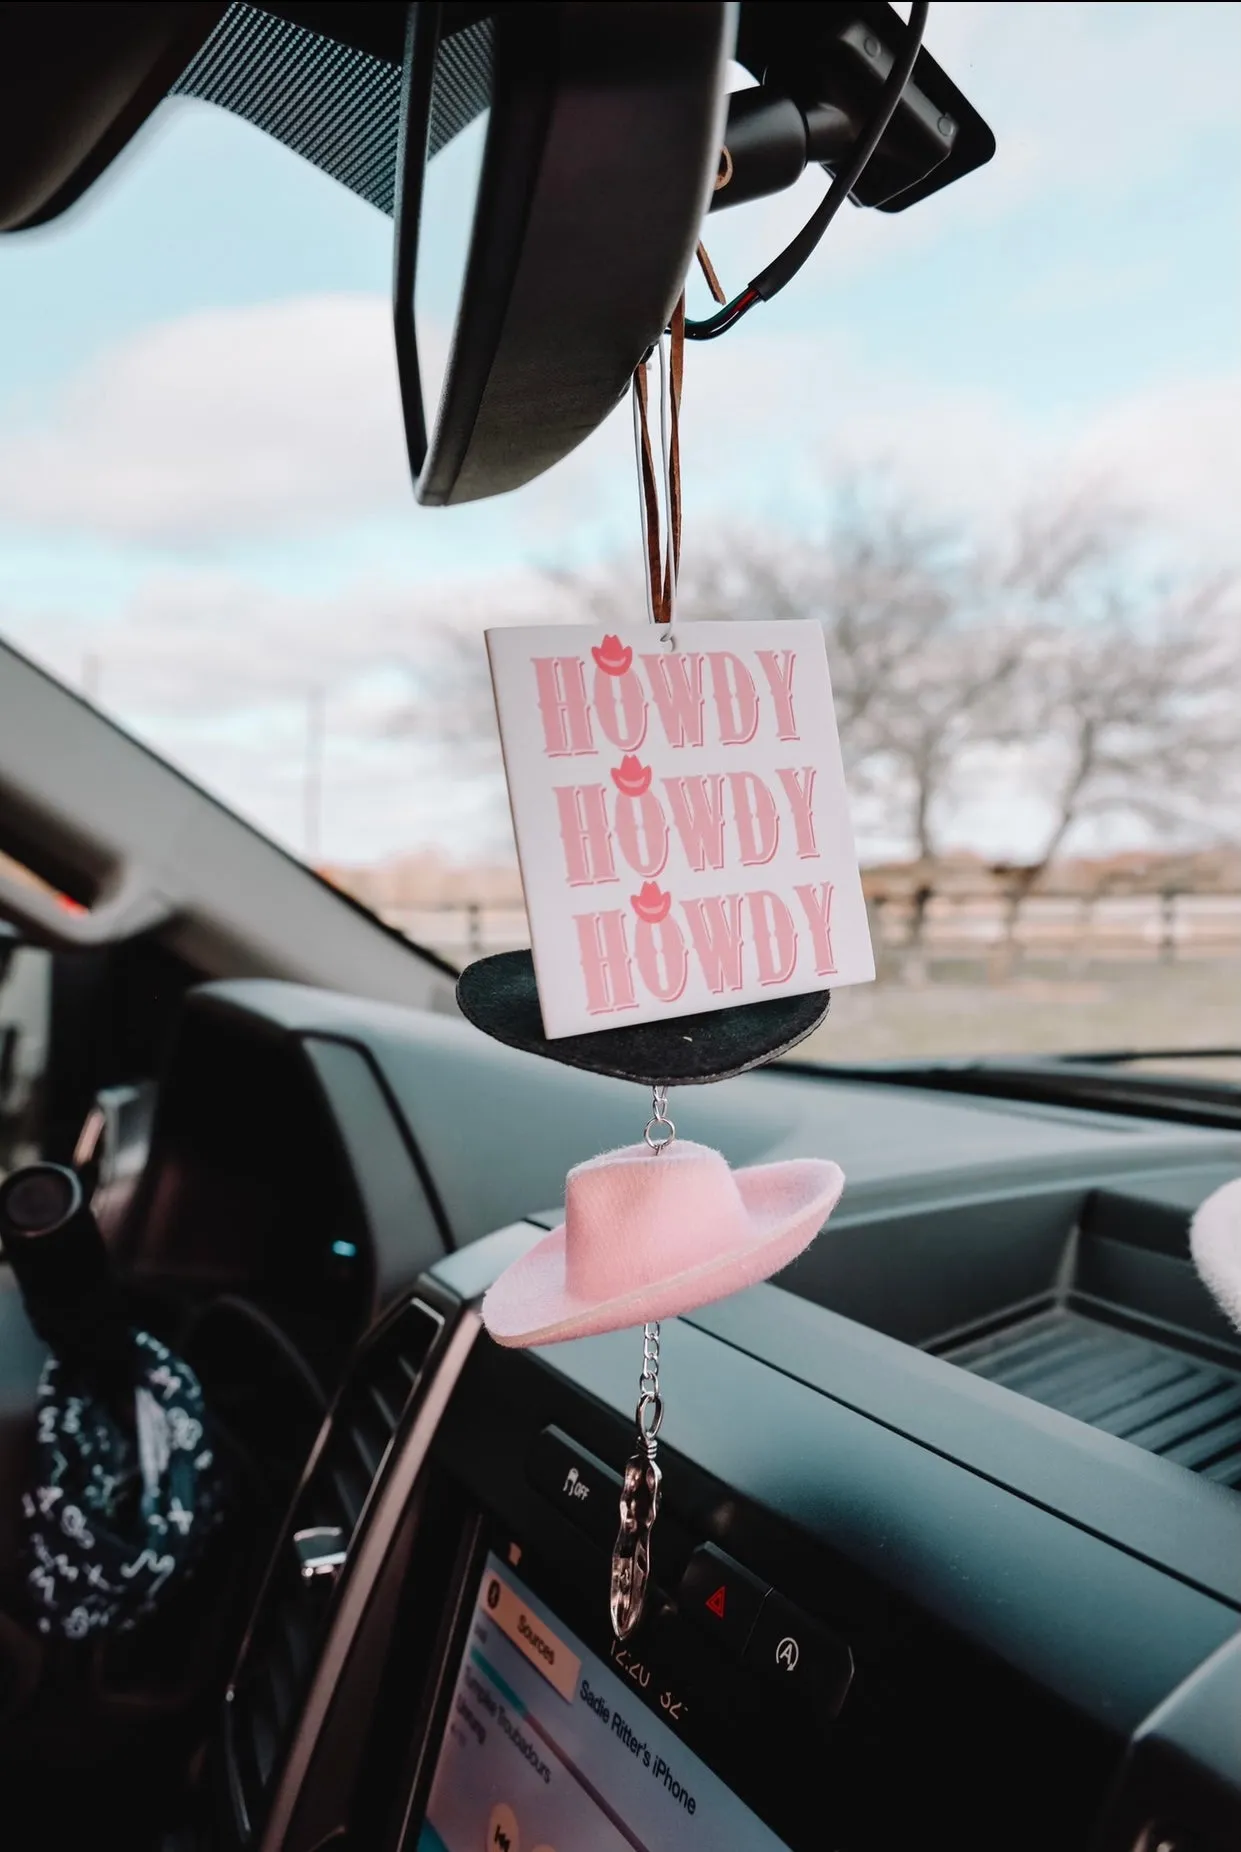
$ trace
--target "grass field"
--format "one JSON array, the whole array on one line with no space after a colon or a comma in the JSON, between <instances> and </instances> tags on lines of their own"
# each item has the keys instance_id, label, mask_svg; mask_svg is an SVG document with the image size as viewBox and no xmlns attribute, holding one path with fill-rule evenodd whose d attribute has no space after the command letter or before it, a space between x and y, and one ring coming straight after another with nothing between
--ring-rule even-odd
<instances>
[{"instance_id":1,"label":"grass field","mask_svg":"<svg viewBox=\"0 0 1241 1852\"><path fill-rule=\"evenodd\" d=\"M1208 1046L1241 1050L1241 961L1196 961L1168 964L1145 960L1069 974L1061 967L1033 968L1005 984L989 984L983 972L960 965L937 968L925 984L913 986L891 981L836 990L827 1022L796 1050L794 1058L844 1062L955 1055L1074 1052L1127 1048L1194 1049ZM1241 1054L1234 1061L1203 1064L1202 1073L1241 1080Z\"/></svg>"}]
</instances>

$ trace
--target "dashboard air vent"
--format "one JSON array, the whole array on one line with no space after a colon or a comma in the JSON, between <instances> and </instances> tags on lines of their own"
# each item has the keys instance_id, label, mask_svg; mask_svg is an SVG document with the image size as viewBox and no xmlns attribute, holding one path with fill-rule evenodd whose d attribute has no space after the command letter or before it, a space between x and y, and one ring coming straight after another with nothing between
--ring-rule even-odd
<instances>
[{"instance_id":1,"label":"dashboard air vent","mask_svg":"<svg viewBox=\"0 0 1241 1852\"><path fill-rule=\"evenodd\" d=\"M261 1825L267 1797L291 1727L301 1707L330 1610L335 1576L310 1573L293 1539L314 1530L336 1547L325 1555L346 1560L365 1507L443 1323L440 1313L413 1299L381 1326L357 1359L331 1411L313 1467L300 1490L258 1606L230 1695L228 1725L233 1790L243 1836L250 1838Z\"/></svg>"},{"instance_id":2,"label":"dashboard air vent","mask_svg":"<svg viewBox=\"0 0 1241 1852\"><path fill-rule=\"evenodd\" d=\"M953 1363L1229 1486L1241 1488L1241 1370L1061 1306L1054 1306L941 1351Z\"/></svg>"}]
</instances>

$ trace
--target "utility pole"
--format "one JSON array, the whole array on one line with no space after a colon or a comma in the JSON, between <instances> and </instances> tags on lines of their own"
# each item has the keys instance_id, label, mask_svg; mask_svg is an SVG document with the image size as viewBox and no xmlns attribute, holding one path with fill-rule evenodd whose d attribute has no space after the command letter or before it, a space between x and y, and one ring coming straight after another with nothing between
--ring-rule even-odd
<instances>
[{"instance_id":1,"label":"utility pole","mask_svg":"<svg viewBox=\"0 0 1241 1852\"><path fill-rule=\"evenodd\" d=\"M314 867L320 858L323 791L323 768L325 737L325 690L315 685L307 693L306 756L304 774L304 851L307 864Z\"/></svg>"},{"instance_id":2,"label":"utility pole","mask_svg":"<svg viewBox=\"0 0 1241 1852\"><path fill-rule=\"evenodd\" d=\"M98 654L90 652L83 657L82 691L85 698L94 705L98 706L101 686L101 660Z\"/></svg>"}]
</instances>

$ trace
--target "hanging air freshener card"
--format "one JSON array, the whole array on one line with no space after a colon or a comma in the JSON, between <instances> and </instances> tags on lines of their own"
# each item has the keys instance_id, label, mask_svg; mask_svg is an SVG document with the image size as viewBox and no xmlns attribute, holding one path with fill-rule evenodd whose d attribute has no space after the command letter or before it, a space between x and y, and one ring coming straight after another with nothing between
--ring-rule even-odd
<instances>
[{"instance_id":1,"label":"hanging air freshener card","mask_svg":"<svg viewBox=\"0 0 1241 1852\"><path fill-rule=\"evenodd\" d=\"M554 626L493 629L486 633L545 1034L552 1039L873 980L874 964L849 815L823 632L813 619L639 626L609 635L595 628Z\"/></svg>"},{"instance_id":2,"label":"hanging air freshener card","mask_svg":"<svg viewBox=\"0 0 1241 1852\"><path fill-rule=\"evenodd\" d=\"M804 1251L838 1200L845 1181L838 1165L818 1158L731 1170L720 1152L676 1138L666 1089L735 1075L796 1045L826 1014L829 987L873 979L874 968L849 817L823 634L814 622L675 623L680 541L679 413L685 324L683 298L672 315L669 349L660 342L660 468L651 442L646 360L633 375L635 434L648 572L648 626L617 633L559 626L488 630L487 643L532 941L533 966L523 953L499 954L463 971L457 993L464 1016L503 1043L652 1086L652 1112L640 1142L576 1165L566 1181L566 1219L495 1279L482 1304L483 1321L497 1342L521 1348L641 1324L643 1341L633 1452L624 1469L608 1604L615 1637L628 1638L642 1620L651 1578L651 1540L662 1493L657 1441L663 1418L659 1321L769 1277Z\"/></svg>"}]
</instances>

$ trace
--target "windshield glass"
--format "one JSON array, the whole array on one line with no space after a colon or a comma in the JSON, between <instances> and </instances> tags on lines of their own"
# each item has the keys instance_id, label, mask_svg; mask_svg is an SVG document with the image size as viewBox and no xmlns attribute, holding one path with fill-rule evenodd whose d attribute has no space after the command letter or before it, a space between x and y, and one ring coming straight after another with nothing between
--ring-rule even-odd
<instances>
[{"instance_id":1,"label":"windshield glass","mask_svg":"<svg viewBox=\"0 0 1241 1852\"><path fill-rule=\"evenodd\" d=\"M798 1056L843 1061L1000 1052L1241 1047L1241 801L1237 495L1241 470L1241 325L1238 321L1238 5L935 5L926 42L996 130L995 161L905 215L846 211L798 282L723 340L689 350L684 401L685 617L814 616L826 630L880 981L836 994L828 1021ZM82 205L48 228L0 240L0 631L245 817L415 939L457 962L527 941L482 640L483 624L553 619L632 622L643 612L630 420L625 409L562 465L517 494L446 512L414 508L405 462L390 322L391 220L275 142L211 104L172 100ZM480 121L433 163L417 306L422 340L446 347L479 159ZM730 292L780 249L823 193L814 172L785 195L709 218L705 243ZM695 276L690 311L709 307Z\"/></svg>"}]
</instances>

